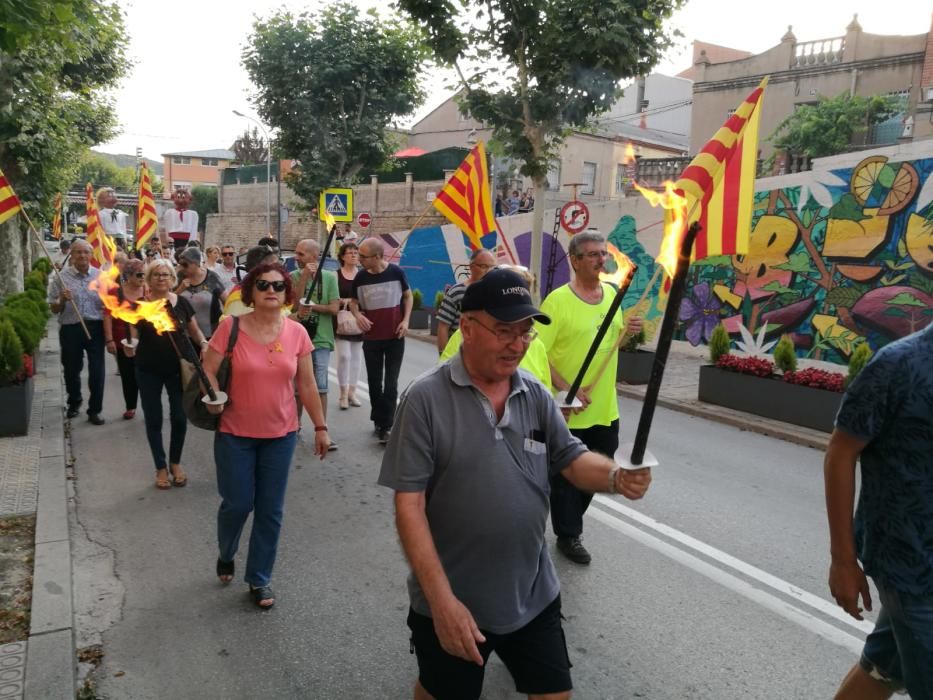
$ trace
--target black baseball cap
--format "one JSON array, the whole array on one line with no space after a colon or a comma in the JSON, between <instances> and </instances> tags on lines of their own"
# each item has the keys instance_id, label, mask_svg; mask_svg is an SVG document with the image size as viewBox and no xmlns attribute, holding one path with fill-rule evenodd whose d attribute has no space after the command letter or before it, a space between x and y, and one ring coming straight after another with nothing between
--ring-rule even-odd
<instances>
[{"instance_id":1,"label":"black baseball cap","mask_svg":"<svg viewBox=\"0 0 933 700\"><path fill-rule=\"evenodd\" d=\"M534 306L531 294L525 281L519 274L511 270L498 268L490 271L482 278L467 287L461 302L461 311L484 311L499 321L506 323L515 323L529 318L546 325L551 323L551 319Z\"/></svg>"}]
</instances>

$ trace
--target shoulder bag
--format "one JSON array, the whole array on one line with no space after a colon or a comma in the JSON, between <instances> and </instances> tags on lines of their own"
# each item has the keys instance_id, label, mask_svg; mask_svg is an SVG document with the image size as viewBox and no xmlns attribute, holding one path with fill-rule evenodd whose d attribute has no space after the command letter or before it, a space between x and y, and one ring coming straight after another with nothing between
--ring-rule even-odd
<instances>
[{"instance_id":1,"label":"shoulder bag","mask_svg":"<svg viewBox=\"0 0 933 700\"><path fill-rule=\"evenodd\" d=\"M197 427L205 430L216 431L219 425L220 415L211 413L201 399L207 393L201 382L192 362L183 358L179 358L183 389L183 408L190 423ZM239 328L239 317L233 317L231 330L224 356L221 361L216 374L219 390L226 392L228 387L232 368L232 353L237 340Z\"/></svg>"}]
</instances>

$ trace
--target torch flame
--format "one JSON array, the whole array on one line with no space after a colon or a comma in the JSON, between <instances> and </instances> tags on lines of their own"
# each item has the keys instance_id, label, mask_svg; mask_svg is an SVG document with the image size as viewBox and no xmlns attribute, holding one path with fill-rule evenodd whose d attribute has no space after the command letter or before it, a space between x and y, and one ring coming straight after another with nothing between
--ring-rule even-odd
<instances>
[{"instance_id":1,"label":"torch flame","mask_svg":"<svg viewBox=\"0 0 933 700\"><path fill-rule=\"evenodd\" d=\"M97 279L91 282L90 288L96 291L104 306L114 318L118 318L128 323L135 324L143 320L150 322L158 334L175 330L176 326L172 317L166 309L166 299L161 299L150 301L139 301L133 304L127 301L119 301L114 291L118 288L117 278L121 272L115 264L108 269L101 272Z\"/></svg>"},{"instance_id":2,"label":"torch flame","mask_svg":"<svg viewBox=\"0 0 933 700\"><path fill-rule=\"evenodd\" d=\"M664 209L672 212L671 220L665 220L664 234L656 261L664 268L669 277L673 278L676 269L681 243L686 232L686 211L687 199L676 192L674 183L667 180L664 184L665 189L663 193L647 189L633 183L635 188L648 200L652 207L660 206Z\"/></svg>"},{"instance_id":3,"label":"torch flame","mask_svg":"<svg viewBox=\"0 0 933 700\"><path fill-rule=\"evenodd\" d=\"M616 265L616 271L612 273L606 272L602 272L598 275L602 281L614 284L617 287L622 287L625 283L632 270L635 268L635 264L623 253L611 243L607 243L607 249Z\"/></svg>"},{"instance_id":4,"label":"torch flame","mask_svg":"<svg viewBox=\"0 0 933 700\"><path fill-rule=\"evenodd\" d=\"M623 165L629 165L635 161L635 151L633 146L631 142L627 142L623 159Z\"/></svg>"},{"instance_id":5,"label":"torch flame","mask_svg":"<svg viewBox=\"0 0 933 700\"><path fill-rule=\"evenodd\" d=\"M330 212L325 209L323 216L324 221L328 232L336 225L336 220Z\"/></svg>"}]
</instances>

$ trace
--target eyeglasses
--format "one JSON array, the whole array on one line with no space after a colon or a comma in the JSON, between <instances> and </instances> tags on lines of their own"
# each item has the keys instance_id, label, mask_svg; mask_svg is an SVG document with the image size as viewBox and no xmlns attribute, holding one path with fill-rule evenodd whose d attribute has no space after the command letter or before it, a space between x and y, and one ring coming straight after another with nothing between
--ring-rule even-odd
<instances>
[{"instance_id":1,"label":"eyeglasses","mask_svg":"<svg viewBox=\"0 0 933 700\"><path fill-rule=\"evenodd\" d=\"M378 257L378 254L366 255L359 253L360 260L361 259L365 259L374 258Z\"/></svg>"},{"instance_id":2,"label":"eyeglasses","mask_svg":"<svg viewBox=\"0 0 933 700\"><path fill-rule=\"evenodd\" d=\"M601 250L599 251L592 251L585 253L578 254L579 259L585 257L594 260L600 258L606 258L610 256L607 250Z\"/></svg>"},{"instance_id":3,"label":"eyeglasses","mask_svg":"<svg viewBox=\"0 0 933 700\"><path fill-rule=\"evenodd\" d=\"M518 332L494 329L488 326L474 317L468 317L469 320L476 323L495 336L500 343L504 344L510 344L518 340L526 344L530 344L538 336L538 332L532 327L526 331Z\"/></svg>"},{"instance_id":4,"label":"eyeglasses","mask_svg":"<svg viewBox=\"0 0 933 700\"><path fill-rule=\"evenodd\" d=\"M231 256L235 256L235 252L222 252L221 255L225 257Z\"/></svg>"},{"instance_id":5,"label":"eyeglasses","mask_svg":"<svg viewBox=\"0 0 933 700\"><path fill-rule=\"evenodd\" d=\"M145 273L141 272L136 272L138 273L133 273L133 276L137 279L144 279L145 275Z\"/></svg>"},{"instance_id":6,"label":"eyeglasses","mask_svg":"<svg viewBox=\"0 0 933 700\"><path fill-rule=\"evenodd\" d=\"M275 292L279 293L285 291L286 283L282 280L271 281L263 279L258 279L255 284L256 288L260 291L265 292L271 287Z\"/></svg>"}]
</instances>

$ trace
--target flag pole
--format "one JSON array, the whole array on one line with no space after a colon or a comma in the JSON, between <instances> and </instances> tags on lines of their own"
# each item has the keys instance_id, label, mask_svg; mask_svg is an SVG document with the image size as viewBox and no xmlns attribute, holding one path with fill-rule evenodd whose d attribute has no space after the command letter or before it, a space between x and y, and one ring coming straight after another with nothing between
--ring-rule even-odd
<instances>
[{"instance_id":1,"label":"flag pole","mask_svg":"<svg viewBox=\"0 0 933 700\"><path fill-rule=\"evenodd\" d=\"M30 230L35 237L40 249L51 264L52 269L63 289L67 288L64 281L45 247L44 242L41 237L24 208L20 206L20 211L27 223ZM80 312L74 299L72 297L69 301L88 340L91 340L91 335Z\"/></svg>"}]
</instances>

